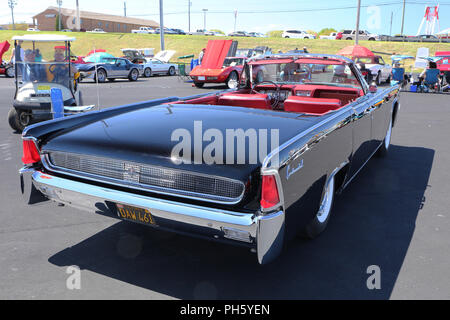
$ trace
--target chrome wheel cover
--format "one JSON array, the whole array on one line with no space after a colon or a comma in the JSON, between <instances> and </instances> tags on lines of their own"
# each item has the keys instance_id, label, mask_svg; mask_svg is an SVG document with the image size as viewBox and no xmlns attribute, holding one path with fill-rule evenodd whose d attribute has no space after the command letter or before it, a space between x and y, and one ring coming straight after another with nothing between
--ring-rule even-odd
<instances>
[{"instance_id":1,"label":"chrome wheel cover","mask_svg":"<svg viewBox=\"0 0 450 320\"><path fill-rule=\"evenodd\" d=\"M15 72L14 68L9 68L8 67L7 72L8 77L12 77L11 78L15 77Z\"/></svg>"},{"instance_id":2,"label":"chrome wheel cover","mask_svg":"<svg viewBox=\"0 0 450 320\"><path fill-rule=\"evenodd\" d=\"M391 138L392 132L392 118L389 124L389 126L385 139L385 148L387 151L390 145Z\"/></svg>"},{"instance_id":3,"label":"chrome wheel cover","mask_svg":"<svg viewBox=\"0 0 450 320\"><path fill-rule=\"evenodd\" d=\"M327 219L329 215L330 214L334 196L334 175L329 181L326 187L326 190L322 200L320 206L319 210L316 216L318 221L323 224Z\"/></svg>"},{"instance_id":4,"label":"chrome wheel cover","mask_svg":"<svg viewBox=\"0 0 450 320\"><path fill-rule=\"evenodd\" d=\"M100 71L97 72L98 81L100 82L104 82L106 78L106 76L104 72L100 70Z\"/></svg>"},{"instance_id":5,"label":"chrome wheel cover","mask_svg":"<svg viewBox=\"0 0 450 320\"><path fill-rule=\"evenodd\" d=\"M234 71L230 76L228 81L227 84L229 88L237 88L238 82L238 78L236 73Z\"/></svg>"}]
</instances>

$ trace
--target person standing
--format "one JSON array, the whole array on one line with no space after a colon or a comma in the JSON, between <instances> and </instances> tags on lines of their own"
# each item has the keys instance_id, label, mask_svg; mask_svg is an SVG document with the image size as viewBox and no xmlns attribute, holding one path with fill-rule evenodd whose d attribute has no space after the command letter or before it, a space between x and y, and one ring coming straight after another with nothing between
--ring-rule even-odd
<instances>
[{"instance_id":1,"label":"person standing","mask_svg":"<svg viewBox=\"0 0 450 320\"><path fill-rule=\"evenodd\" d=\"M206 48L203 48L199 55L198 61L199 59L199 64L201 65L205 52L206 52Z\"/></svg>"},{"instance_id":2,"label":"person standing","mask_svg":"<svg viewBox=\"0 0 450 320\"><path fill-rule=\"evenodd\" d=\"M22 74L23 66L22 64L25 60L25 52L22 48L21 46L23 42L21 39L16 46L12 51L11 60L10 58L11 63L15 66L17 61L18 70L17 73L20 77Z\"/></svg>"}]
</instances>

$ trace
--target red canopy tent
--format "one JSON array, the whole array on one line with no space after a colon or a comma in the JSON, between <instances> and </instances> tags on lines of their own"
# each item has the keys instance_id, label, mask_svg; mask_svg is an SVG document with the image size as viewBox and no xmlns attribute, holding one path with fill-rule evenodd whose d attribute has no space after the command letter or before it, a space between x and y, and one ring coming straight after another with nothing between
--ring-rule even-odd
<instances>
[{"instance_id":1,"label":"red canopy tent","mask_svg":"<svg viewBox=\"0 0 450 320\"><path fill-rule=\"evenodd\" d=\"M372 51L365 47L358 45L351 45L353 46L348 46L342 49L337 53L338 55L354 57L372 57L376 55L372 52Z\"/></svg>"},{"instance_id":2,"label":"red canopy tent","mask_svg":"<svg viewBox=\"0 0 450 320\"><path fill-rule=\"evenodd\" d=\"M106 52L106 50L102 49L95 49L97 50L92 50L86 55L88 56L93 55L91 54L102 52Z\"/></svg>"}]
</instances>

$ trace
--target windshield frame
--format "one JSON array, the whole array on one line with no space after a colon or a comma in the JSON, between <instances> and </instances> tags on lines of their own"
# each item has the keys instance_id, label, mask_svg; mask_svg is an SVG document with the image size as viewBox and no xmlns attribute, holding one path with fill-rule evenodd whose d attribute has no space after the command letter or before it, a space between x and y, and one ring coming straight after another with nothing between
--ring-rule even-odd
<instances>
[{"instance_id":1,"label":"windshield frame","mask_svg":"<svg viewBox=\"0 0 450 320\"><path fill-rule=\"evenodd\" d=\"M68 39L63 41L54 40L44 41L18 40L14 40L14 45L15 51L20 41L20 45L23 43L31 43L34 51L36 48L36 43L41 43L41 42L58 44L63 43L65 48L64 57L65 61L57 62L30 62L20 61L19 63L24 65L28 64L39 65L67 65L68 86L60 83L59 82L55 82L67 88L70 92L74 100L75 99L74 86L73 82L74 78L72 76L71 45L72 40ZM19 62L15 61L15 67L14 65L15 73L15 85L16 89L15 92L14 99L17 99L17 95L19 90L21 86L19 88L19 77L17 65ZM37 81L28 81L25 83L40 83L38 79ZM20 81L24 85L23 74L20 77ZM53 82L40 82L42 83L51 83Z\"/></svg>"},{"instance_id":2,"label":"windshield frame","mask_svg":"<svg viewBox=\"0 0 450 320\"><path fill-rule=\"evenodd\" d=\"M357 72L354 63L345 62L333 64L326 60L324 60L324 65L330 65L332 66L343 65L349 68L352 76L358 81L358 85L345 84L341 83L327 82L321 82L313 81L309 82L297 81L293 82L289 81L273 81L281 86L286 85L321 85L341 87L351 87L361 89L367 94L368 86L364 79L361 77L360 72ZM270 63L270 60L263 60L263 63L259 64L255 61L249 64L248 73L245 78L250 80L250 86L253 87L258 85L255 80L257 75L253 74L254 68L260 67L266 65L282 65L286 64L286 61L280 62L276 62L280 59L274 59L274 63ZM322 65L317 63L302 63L300 59L293 58L290 63L297 63L300 65ZM309 67L310 76L314 67Z\"/></svg>"}]
</instances>

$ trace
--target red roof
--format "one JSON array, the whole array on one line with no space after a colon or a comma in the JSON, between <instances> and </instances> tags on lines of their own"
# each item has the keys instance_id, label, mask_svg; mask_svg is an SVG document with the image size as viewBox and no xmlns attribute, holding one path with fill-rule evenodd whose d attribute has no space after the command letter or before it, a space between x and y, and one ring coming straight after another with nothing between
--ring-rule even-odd
<instances>
[{"instance_id":1,"label":"red roof","mask_svg":"<svg viewBox=\"0 0 450 320\"><path fill-rule=\"evenodd\" d=\"M92 50L85 56L89 56L95 53L104 52L106 52L106 50L102 49L98 49L94 50L96 51Z\"/></svg>"}]
</instances>

